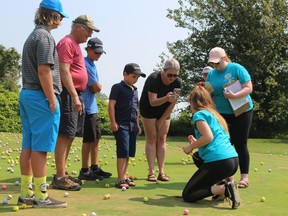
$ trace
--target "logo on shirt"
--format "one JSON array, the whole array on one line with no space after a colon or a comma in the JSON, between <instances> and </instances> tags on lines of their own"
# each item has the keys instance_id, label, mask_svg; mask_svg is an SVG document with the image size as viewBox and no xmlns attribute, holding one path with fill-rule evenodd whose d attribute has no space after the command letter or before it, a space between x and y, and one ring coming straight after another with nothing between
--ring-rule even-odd
<instances>
[{"instance_id":1,"label":"logo on shirt","mask_svg":"<svg viewBox=\"0 0 288 216\"><path fill-rule=\"evenodd\" d=\"M225 79L227 79L231 78L232 75L229 73L225 75Z\"/></svg>"}]
</instances>

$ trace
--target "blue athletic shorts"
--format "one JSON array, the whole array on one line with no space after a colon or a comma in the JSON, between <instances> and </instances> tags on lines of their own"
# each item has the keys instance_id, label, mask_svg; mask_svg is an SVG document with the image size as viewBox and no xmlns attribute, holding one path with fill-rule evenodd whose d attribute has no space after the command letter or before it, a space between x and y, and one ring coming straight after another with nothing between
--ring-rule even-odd
<instances>
[{"instance_id":1,"label":"blue athletic shorts","mask_svg":"<svg viewBox=\"0 0 288 216\"><path fill-rule=\"evenodd\" d=\"M20 117L22 124L22 149L30 149L35 152L54 152L58 135L59 124L60 120L60 106L56 96L57 106L56 110L53 114L50 110L49 106L49 102L42 90L36 90L22 89L20 93L19 100Z\"/></svg>"},{"instance_id":2,"label":"blue athletic shorts","mask_svg":"<svg viewBox=\"0 0 288 216\"><path fill-rule=\"evenodd\" d=\"M117 158L124 158L135 157L136 149L136 143L137 131L130 131L119 128L117 132L113 132L116 142L116 146Z\"/></svg>"}]
</instances>

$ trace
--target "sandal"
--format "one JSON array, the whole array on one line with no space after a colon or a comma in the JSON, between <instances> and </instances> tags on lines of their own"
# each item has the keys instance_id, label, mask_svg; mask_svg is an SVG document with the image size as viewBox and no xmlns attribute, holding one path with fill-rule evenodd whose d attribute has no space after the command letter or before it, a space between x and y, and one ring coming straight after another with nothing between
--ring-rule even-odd
<instances>
[{"instance_id":1,"label":"sandal","mask_svg":"<svg viewBox=\"0 0 288 216\"><path fill-rule=\"evenodd\" d=\"M239 181L237 185L238 187L239 188L248 188L249 184L248 181L244 180L240 180L240 183Z\"/></svg>"},{"instance_id":2,"label":"sandal","mask_svg":"<svg viewBox=\"0 0 288 216\"><path fill-rule=\"evenodd\" d=\"M135 187L136 185L133 181L132 179L128 178L125 180L128 185L132 187Z\"/></svg>"},{"instance_id":3,"label":"sandal","mask_svg":"<svg viewBox=\"0 0 288 216\"><path fill-rule=\"evenodd\" d=\"M161 181L169 181L170 179L171 178L164 173L161 174L159 174L157 179Z\"/></svg>"},{"instance_id":4,"label":"sandal","mask_svg":"<svg viewBox=\"0 0 288 216\"><path fill-rule=\"evenodd\" d=\"M149 181L156 182L157 180L155 174L149 174L148 177L147 181L148 180Z\"/></svg>"},{"instance_id":5,"label":"sandal","mask_svg":"<svg viewBox=\"0 0 288 216\"><path fill-rule=\"evenodd\" d=\"M124 186L127 190L129 188L129 184L125 181L127 180L120 180L119 182L115 184L116 187L122 189Z\"/></svg>"}]
</instances>

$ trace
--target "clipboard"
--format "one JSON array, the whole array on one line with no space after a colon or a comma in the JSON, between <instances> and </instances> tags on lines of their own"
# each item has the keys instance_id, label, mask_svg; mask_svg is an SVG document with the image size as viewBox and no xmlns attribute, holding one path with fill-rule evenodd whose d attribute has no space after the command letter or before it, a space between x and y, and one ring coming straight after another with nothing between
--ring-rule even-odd
<instances>
[{"instance_id":1,"label":"clipboard","mask_svg":"<svg viewBox=\"0 0 288 216\"><path fill-rule=\"evenodd\" d=\"M233 110L234 114L236 117L243 113L244 112L251 107L247 98L248 97L243 97L243 98L232 99L228 99ZM237 79L235 79L229 82L222 86L225 91L228 90L233 91L231 92L235 93L241 90L242 90L242 86L239 80Z\"/></svg>"}]
</instances>

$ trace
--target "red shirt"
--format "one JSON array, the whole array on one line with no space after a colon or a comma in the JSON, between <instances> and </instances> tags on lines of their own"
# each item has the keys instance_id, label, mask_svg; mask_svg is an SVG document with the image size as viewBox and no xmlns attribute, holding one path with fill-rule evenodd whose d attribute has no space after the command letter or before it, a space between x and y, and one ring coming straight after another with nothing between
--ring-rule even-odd
<instances>
[{"instance_id":1,"label":"red shirt","mask_svg":"<svg viewBox=\"0 0 288 216\"><path fill-rule=\"evenodd\" d=\"M71 35L68 35L61 39L57 45L57 49L59 58L59 62L66 63L70 64L70 71L74 85L75 89L82 92L85 90L88 80L88 76L85 65L84 57L82 53L81 49L79 45L76 41Z\"/></svg>"}]
</instances>

